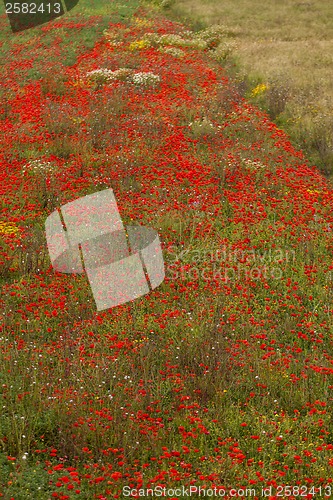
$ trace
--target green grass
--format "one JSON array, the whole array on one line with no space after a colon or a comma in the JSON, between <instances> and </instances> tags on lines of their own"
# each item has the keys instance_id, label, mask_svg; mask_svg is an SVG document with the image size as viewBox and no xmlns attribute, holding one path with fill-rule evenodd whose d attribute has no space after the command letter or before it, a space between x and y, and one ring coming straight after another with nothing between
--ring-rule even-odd
<instances>
[{"instance_id":1,"label":"green grass","mask_svg":"<svg viewBox=\"0 0 333 500\"><path fill-rule=\"evenodd\" d=\"M84 26L73 36L73 32L65 28L61 28L56 31L60 38L68 38L68 43L62 43L62 49L61 60L65 66L70 66L76 63L78 53L82 53L94 47L95 42L102 37L103 30L107 28L110 22L126 22L138 8L140 4L140 0L130 0L125 3L117 0L113 1L103 0L80 0L79 4L63 16L50 22L49 24L56 23L58 19L65 19L69 21L82 22L88 20L92 17L98 17L98 23L92 25ZM18 44L24 46L30 47L41 34L42 28L49 23L17 33L12 33L8 22L4 28L0 33L0 43L2 42L1 52L3 57L9 56L12 44ZM48 68L43 66L43 53L41 53L40 61L42 68L33 67L28 73L26 77L30 80L38 79L44 76ZM43 43L46 44L53 41L54 35L54 31L43 36ZM0 5L0 15L5 16L3 2ZM36 51L32 50L30 55L35 55Z\"/></svg>"}]
</instances>

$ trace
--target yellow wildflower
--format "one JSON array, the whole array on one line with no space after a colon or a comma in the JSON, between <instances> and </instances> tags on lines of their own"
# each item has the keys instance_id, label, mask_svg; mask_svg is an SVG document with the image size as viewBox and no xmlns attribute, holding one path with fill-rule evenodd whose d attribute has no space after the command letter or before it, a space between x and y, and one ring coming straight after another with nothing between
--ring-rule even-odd
<instances>
[{"instance_id":1,"label":"yellow wildflower","mask_svg":"<svg viewBox=\"0 0 333 500\"><path fill-rule=\"evenodd\" d=\"M137 50L141 50L147 48L151 46L150 42L147 40L139 40L132 42L129 46L129 50L133 51Z\"/></svg>"},{"instance_id":2,"label":"yellow wildflower","mask_svg":"<svg viewBox=\"0 0 333 500\"><path fill-rule=\"evenodd\" d=\"M307 189L307 192L310 194L318 194L319 192L320 191L313 189L315 190Z\"/></svg>"},{"instance_id":3,"label":"yellow wildflower","mask_svg":"<svg viewBox=\"0 0 333 500\"><path fill-rule=\"evenodd\" d=\"M266 84L262 83L263 84L258 84L253 90L252 88L251 96L254 97L255 97L264 93L268 88L268 86Z\"/></svg>"}]
</instances>

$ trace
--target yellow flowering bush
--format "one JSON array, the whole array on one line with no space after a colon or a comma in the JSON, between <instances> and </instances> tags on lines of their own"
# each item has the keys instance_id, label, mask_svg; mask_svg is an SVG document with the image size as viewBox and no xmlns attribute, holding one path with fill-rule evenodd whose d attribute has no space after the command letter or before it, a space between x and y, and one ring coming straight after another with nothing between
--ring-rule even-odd
<instances>
[{"instance_id":1,"label":"yellow flowering bush","mask_svg":"<svg viewBox=\"0 0 333 500\"><path fill-rule=\"evenodd\" d=\"M151 46L150 42L146 39L141 39L143 40L139 40L132 42L129 46L129 50L131 51L142 50L150 47Z\"/></svg>"},{"instance_id":2,"label":"yellow flowering bush","mask_svg":"<svg viewBox=\"0 0 333 500\"><path fill-rule=\"evenodd\" d=\"M0 234L7 235L17 234L19 232L19 228L13 224L8 222L0 221Z\"/></svg>"},{"instance_id":3,"label":"yellow flowering bush","mask_svg":"<svg viewBox=\"0 0 333 500\"><path fill-rule=\"evenodd\" d=\"M307 192L310 194L319 194L320 192L319 190L315 190L314 188L314 190L310 189L307 189Z\"/></svg>"},{"instance_id":4,"label":"yellow flowering bush","mask_svg":"<svg viewBox=\"0 0 333 500\"><path fill-rule=\"evenodd\" d=\"M254 89L252 89L251 95L252 97L256 97L264 93L268 89L268 85L267 85L263 83L262 84L258 84Z\"/></svg>"}]
</instances>

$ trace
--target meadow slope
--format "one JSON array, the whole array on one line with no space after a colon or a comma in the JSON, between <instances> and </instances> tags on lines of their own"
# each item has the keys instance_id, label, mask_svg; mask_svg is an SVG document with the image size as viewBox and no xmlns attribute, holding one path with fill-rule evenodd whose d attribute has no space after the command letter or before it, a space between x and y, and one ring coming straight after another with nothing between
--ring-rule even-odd
<instances>
[{"instance_id":1,"label":"meadow slope","mask_svg":"<svg viewBox=\"0 0 333 500\"><path fill-rule=\"evenodd\" d=\"M155 12L128 2L127 13L107 21L101 12L95 16L79 11L30 32L22 33L1 46L7 61L0 69L3 85L0 108L2 137L0 157L1 220L0 275L0 394L2 411L0 421L0 495L6 499L23 500L125 498L123 487L141 488L161 486L170 489L169 499L177 496L172 490L180 485L218 489L232 499L230 488L236 488L241 499L249 487L259 499L263 488L272 487L271 498L330 495L333 462L332 379L332 305L333 191L326 180L268 117L237 94L215 56L216 34L206 30L195 34ZM79 197L112 187L125 225L134 221L157 229L163 246L166 272L164 283L150 294L113 309L97 312L85 277L55 273L51 267L44 235L45 218L56 208ZM291 495L285 494L284 485L292 485Z\"/></svg>"},{"instance_id":2,"label":"meadow slope","mask_svg":"<svg viewBox=\"0 0 333 500\"><path fill-rule=\"evenodd\" d=\"M169 16L180 18L197 27L209 26L219 24L225 27L223 45L229 56L224 63L234 75L246 97L253 103L268 110L270 117L293 137L293 141L306 151L308 158L328 176L332 176L333 154L333 90L332 81L333 59L333 4L324 0L299 1L285 0L279 2L268 0L264 3L259 0L223 0L152 0L156 4L164 5Z\"/></svg>"}]
</instances>

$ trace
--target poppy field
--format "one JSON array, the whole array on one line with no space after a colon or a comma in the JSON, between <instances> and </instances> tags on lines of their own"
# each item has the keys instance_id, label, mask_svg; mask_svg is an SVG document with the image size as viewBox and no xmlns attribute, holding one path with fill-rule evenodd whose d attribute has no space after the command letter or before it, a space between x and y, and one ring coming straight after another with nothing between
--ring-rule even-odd
<instances>
[{"instance_id":1,"label":"poppy field","mask_svg":"<svg viewBox=\"0 0 333 500\"><path fill-rule=\"evenodd\" d=\"M218 26L196 32L133 0L124 5L113 2L113 15L97 9L94 16L84 0L70 15L11 37L4 14L1 18L1 49L5 63L1 66L0 113L1 140L0 157L0 498L18 500L138 498L150 495L178 498L213 496L223 498L330 498L333 494L333 432L332 409L333 369L332 333L333 293L333 191L330 183L267 115L242 98L223 68ZM85 275L60 274L52 268L45 239L45 219L55 210L72 200L112 187L124 224L138 223L155 229L159 233L165 265L165 281L149 295L98 313Z\"/></svg>"}]
</instances>

